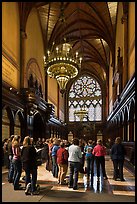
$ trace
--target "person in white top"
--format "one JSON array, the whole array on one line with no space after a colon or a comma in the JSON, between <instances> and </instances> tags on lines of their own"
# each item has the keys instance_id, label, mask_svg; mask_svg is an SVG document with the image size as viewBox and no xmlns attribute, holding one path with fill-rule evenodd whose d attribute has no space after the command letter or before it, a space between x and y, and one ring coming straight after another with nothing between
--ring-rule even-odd
<instances>
[{"instance_id":1,"label":"person in white top","mask_svg":"<svg viewBox=\"0 0 137 204\"><path fill-rule=\"evenodd\" d=\"M69 155L68 159L69 169L70 174L69 172L69 180L68 187L70 188L74 188L72 189L77 190L78 188L78 175L80 167L80 163L82 156L81 148L79 146L79 140L78 138L74 138L73 140L73 144L69 146L68 151ZM74 180L73 178L74 175Z\"/></svg>"}]
</instances>

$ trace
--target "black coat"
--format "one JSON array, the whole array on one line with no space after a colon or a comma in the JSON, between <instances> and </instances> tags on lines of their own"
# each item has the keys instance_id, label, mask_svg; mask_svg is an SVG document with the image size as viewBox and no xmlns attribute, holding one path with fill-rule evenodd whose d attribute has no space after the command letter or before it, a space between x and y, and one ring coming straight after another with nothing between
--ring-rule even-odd
<instances>
[{"instance_id":1,"label":"black coat","mask_svg":"<svg viewBox=\"0 0 137 204\"><path fill-rule=\"evenodd\" d=\"M49 147L47 143L44 143L44 146L41 151L41 156L42 160L43 160L47 161L49 158Z\"/></svg>"},{"instance_id":2,"label":"black coat","mask_svg":"<svg viewBox=\"0 0 137 204\"><path fill-rule=\"evenodd\" d=\"M28 169L32 170L32 169L37 167L37 155L35 147L31 145L30 145L26 147L23 147L21 153L21 157L23 168L24 170Z\"/></svg>"},{"instance_id":3,"label":"black coat","mask_svg":"<svg viewBox=\"0 0 137 204\"><path fill-rule=\"evenodd\" d=\"M114 160L124 160L125 152L125 150L123 144L113 144L113 145L110 151L111 159Z\"/></svg>"}]
</instances>

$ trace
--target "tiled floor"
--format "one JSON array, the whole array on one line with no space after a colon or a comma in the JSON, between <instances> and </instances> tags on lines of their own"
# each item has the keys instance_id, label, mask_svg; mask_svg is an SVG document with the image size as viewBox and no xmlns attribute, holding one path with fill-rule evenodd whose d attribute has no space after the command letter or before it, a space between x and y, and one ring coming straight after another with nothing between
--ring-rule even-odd
<instances>
[{"instance_id":1,"label":"tiled floor","mask_svg":"<svg viewBox=\"0 0 137 204\"><path fill-rule=\"evenodd\" d=\"M124 174L125 182L118 181L114 181L113 178L113 165L111 160L108 155L107 157L106 155L106 161L105 166L106 164L106 170L108 178L108 180L104 181L103 187L102 187L104 192L108 191L107 192L107 193L117 195L126 195L135 196L135 177L129 172L124 168ZM45 170L45 164L43 164L43 165L39 167L38 174L38 180L39 182L43 180L47 185L50 183L54 184L53 189L60 190L74 191L72 190L74 189L70 189L66 186L61 186L57 184L57 179L52 176L52 173ZM79 174L79 179L78 183L79 187L78 191L81 192L85 192L83 181L83 174Z\"/></svg>"},{"instance_id":2,"label":"tiled floor","mask_svg":"<svg viewBox=\"0 0 137 204\"><path fill-rule=\"evenodd\" d=\"M79 174L79 179L78 183L79 189L74 191L73 189L69 189L66 185L60 186L57 182L57 178L53 177L51 172L48 172L45 168L45 164L42 164L42 165L38 167L38 184L40 184L40 195L36 196L26 196L24 192L25 191L14 191L13 188L12 184L9 184L4 178L4 182L5 182L2 186L2 198L3 202L7 201L8 202L42 202L87 202L105 202L103 201L110 202L135 202L135 177L129 172L125 169L124 170L124 174L125 182L118 181L114 181L113 178L113 166L112 162L108 156L106 158L106 170L108 178L109 179L104 181L102 187L102 191L95 191L95 189L89 191L85 191L83 181L83 174ZM22 186L25 183L21 180ZM23 171L22 176L24 176L24 172Z\"/></svg>"},{"instance_id":3,"label":"tiled floor","mask_svg":"<svg viewBox=\"0 0 137 204\"><path fill-rule=\"evenodd\" d=\"M131 195L135 196L135 177L128 171L124 168L124 174L125 182L118 181L114 181L113 178L113 166L112 162L109 157L107 158L106 159L106 169L108 177L108 180L113 194L118 195Z\"/></svg>"}]
</instances>

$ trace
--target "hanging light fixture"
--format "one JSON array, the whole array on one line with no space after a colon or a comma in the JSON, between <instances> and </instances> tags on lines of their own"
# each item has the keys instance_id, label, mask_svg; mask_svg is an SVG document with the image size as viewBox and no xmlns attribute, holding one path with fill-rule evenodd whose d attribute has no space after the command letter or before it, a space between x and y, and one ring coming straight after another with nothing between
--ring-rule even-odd
<instances>
[{"instance_id":1,"label":"hanging light fixture","mask_svg":"<svg viewBox=\"0 0 137 204\"><path fill-rule=\"evenodd\" d=\"M62 39L62 43L61 43L55 48L54 48L52 52L48 51L47 53L47 57L44 57L44 62L47 73L49 76L56 79L59 85L61 95L62 93L62 97L65 91L66 87L67 84L70 79L76 77L78 74L79 69L81 66L81 64L82 58L78 56L78 52L74 53L76 54L74 56L72 52L72 47L65 36ZM63 2L61 8L60 20L64 29L65 32L66 30L66 23L64 15L64 9Z\"/></svg>"}]
</instances>

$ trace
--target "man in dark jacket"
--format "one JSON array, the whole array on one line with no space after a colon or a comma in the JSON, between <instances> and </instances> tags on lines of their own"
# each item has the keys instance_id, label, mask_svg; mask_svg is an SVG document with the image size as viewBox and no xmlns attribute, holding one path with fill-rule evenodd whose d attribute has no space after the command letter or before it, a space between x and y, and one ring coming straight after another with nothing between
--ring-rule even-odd
<instances>
[{"instance_id":1,"label":"man in dark jacket","mask_svg":"<svg viewBox=\"0 0 137 204\"><path fill-rule=\"evenodd\" d=\"M121 181L125 181L125 179L123 177L123 170L124 160L125 152L123 144L121 142L121 138L119 137L118 136L115 140L115 144L113 144L113 145L110 152L111 158L113 162L114 170L114 174L113 179L116 180L117 180L118 176L119 177Z\"/></svg>"}]
</instances>

